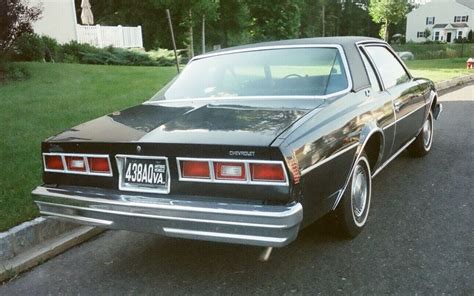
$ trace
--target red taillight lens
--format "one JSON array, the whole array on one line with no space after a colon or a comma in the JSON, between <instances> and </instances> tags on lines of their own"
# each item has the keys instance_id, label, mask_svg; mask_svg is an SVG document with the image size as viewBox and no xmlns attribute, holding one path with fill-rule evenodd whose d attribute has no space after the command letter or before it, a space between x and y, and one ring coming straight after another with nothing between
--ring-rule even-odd
<instances>
[{"instance_id":1,"label":"red taillight lens","mask_svg":"<svg viewBox=\"0 0 474 296\"><path fill-rule=\"evenodd\" d=\"M44 156L45 160L45 168L51 170L64 170L63 164L61 156L47 155Z\"/></svg>"},{"instance_id":2,"label":"red taillight lens","mask_svg":"<svg viewBox=\"0 0 474 296\"><path fill-rule=\"evenodd\" d=\"M254 163L250 165L252 181L260 181L281 182L285 182L285 175L283 169L283 167L279 164Z\"/></svg>"},{"instance_id":3,"label":"red taillight lens","mask_svg":"<svg viewBox=\"0 0 474 296\"><path fill-rule=\"evenodd\" d=\"M245 165L244 163L240 163L228 162L230 163L222 162L216 162L215 164L214 162L214 167L215 175L216 179L229 180L244 180L246 179L245 170Z\"/></svg>"},{"instance_id":4,"label":"red taillight lens","mask_svg":"<svg viewBox=\"0 0 474 296\"><path fill-rule=\"evenodd\" d=\"M83 157L67 156L65 157L66 161L67 169L71 171L85 172L86 170L85 162Z\"/></svg>"},{"instance_id":5,"label":"red taillight lens","mask_svg":"<svg viewBox=\"0 0 474 296\"><path fill-rule=\"evenodd\" d=\"M210 179L210 175L209 164L207 161L182 161L181 163L182 175L184 178L191 178Z\"/></svg>"},{"instance_id":6,"label":"red taillight lens","mask_svg":"<svg viewBox=\"0 0 474 296\"><path fill-rule=\"evenodd\" d=\"M90 172L95 173L108 173L110 172L110 168L108 158L100 157L88 157L89 168Z\"/></svg>"}]
</instances>

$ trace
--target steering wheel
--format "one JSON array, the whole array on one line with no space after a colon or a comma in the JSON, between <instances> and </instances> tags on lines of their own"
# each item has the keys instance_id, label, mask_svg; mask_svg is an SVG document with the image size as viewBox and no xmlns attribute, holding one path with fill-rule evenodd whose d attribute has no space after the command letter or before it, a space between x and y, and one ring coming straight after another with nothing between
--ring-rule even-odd
<instances>
[{"instance_id":1,"label":"steering wheel","mask_svg":"<svg viewBox=\"0 0 474 296\"><path fill-rule=\"evenodd\" d=\"M301 75L293 73L294 74L289 74L282 78L285 79L283 80L288 79L292 77L299 78L303 78Z\"/></svg>"}]
</instances>

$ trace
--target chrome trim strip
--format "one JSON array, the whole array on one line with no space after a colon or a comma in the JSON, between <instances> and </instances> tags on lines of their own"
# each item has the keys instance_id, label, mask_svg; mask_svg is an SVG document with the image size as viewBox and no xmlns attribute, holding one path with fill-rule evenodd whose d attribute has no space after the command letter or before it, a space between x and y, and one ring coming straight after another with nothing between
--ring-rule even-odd
<instances>
[{"instance_id":1,"label":"chrome trim strip","mask_svg":"<svg viewBox=\"0 0 474 296\"><path fill-rule=\"evenodd\" d=\"M229 239L237 240L242 241L253 241L273 243L281 243L285 242L288 238L267 237L263 236L247 235L227 233L220 233L216 232L202 231L183 229L172 228L164 227L163 229L165 233L170 234L177 234L181 236L184 235L188 235L194 237L200 237L207 238L211 237Z\"/></svg>"},{"instance_id":2,"label":"chrome trim strip","mask_svg":"<svg viewBox=\"0 0 474 296\"><path fill-rule=\"evenodd\" d=\"M383 131L384 130L388 128L402 120L416 112L425 107L426 107L426 105L430 104L430 102L426 102L426 103L419 107L414 110L413 110L399 118L396 118L396 120L389 124L383 127Z\"/></svg>"},{"instance_id":3,"label":"chrome trim strip","mask_svg":"<svg viewBox=\"0 0 474 296\"><path fill-rule=\"evenodd\" d=\"M72 153L62 153L51 152L47 153L42 153L43 165L45 173L46 172L62 173L69 174L86 175L93 176L101 176L112 177L113 175L111 163L109 155L105 154L94 154ZM91 172L89 166L87 159L88 157L99 158L107 158L108 163L109 167L109 173L105 173ZM66 161L64 157L82 157L85 163L85 172L76 171L68 170ZM60 156L63 164L63 170L48 169L46 166L45 156Z\"/></svg>"},{"instance_id":4,"label":"chrome trim strip","mask_svg":"<svg viewBox=\"0 0 474 296\"><path fill-rule=\"evenodd\" d=\"M416 140L416 137L415 137L408 142L402 147L393 155L383 164L372 174L372 178L373 178L380 173L385 166L386 166L400 154L412 143Z\"/></svg>"},{"instance_id":5,"label":"chrome trim strip","mask_svg":"<svg viewBox=\"0 0 474 296\"><path fill-rule=\"evenodd\" d=\"M189 64L196 60L217 56L224 55L246 52L269 50L287 49L296 48L336 48L340 55L343 64L348 85L346 89L333 93L325 95L305 96L260 96L262 97L254 96L228 97L213 97L201 98L179 99L173 100L151 101L146 102L148 103L155 102L153 103L168 101L168 102L202 100L210 100L233 99L246 99L261 98L284 99L298 98L311 99L322 98L324 99L347 93L351 91L353 87L352 77L349 69L346 55L342 46L338 44L299 44L291 45L259 46L248 48L238 49L219 52L212 53L196 56L189 61ZM185 67L181 73L185 72L187 67Z\"/></svg>"},{"instance_id":6,"label":"chrome trim strip","mask_svg":"<svg viewBox=\"0 0 474 296\"><path fill-rule=\"evenodd\" d=\"M384 140L385 134L384 136L383 130L378 127L377 128L373 128L369 133L369 134L365 136L364 141L362 144L353 163L349 173L347 177L343 188L341 189L339 194L336 199L335 203L333 207L333 211L337 206L341 199L348 185L352 175L355 168L355 165L359 159L361 154L364 150L365 147L367 143L370 138L374 133L379 132L381 133L383 138L382 143L381 151L384 151Z\"/></svg>"},{"instance_id":7,"label":"chrome trim strip","mask_svg":"<svg viewBox=\"0 0 474 296\"><path fill-rule=\"evenodd\" d=\"M99 225L108 226L113 224L113 222L111 221L99 219L84 217L74 215L70 215L55 213L47 211L40 211L40 214L51 216L54 216L71 220L77 221L94 224Z\"/></svg>"},{"instance_id":8,"label":"chrome trim strip","mask_svg":"<svg viewBox=\"0 0 474 296\"><path fill-rule=\"evenodd\" d=\"M236 226L255 227L264 228L283 229L288 227L284 225L276 225L256 223L240 222L235 221L214 220L194 218L190 218L184 217L157 215L127 212L123 212L109 209L91 208L70 205L58 204L49 202L39 201L35 201L37 204L76 210L87 211L125 216L129 216L145 218L149 218L166 220L181 221L200 223L219 224ZM46 212L42 211L40 212L47 215L67 216L63 214L57 214L50 212ZM87 222L79 216L72 216L71 214L71 219L75 219ZM110 224L102 223L105 225L109 225L113 223L108 223Z\"/></svg>"},{"instance_id":9,"label":"chrome trim strip","mask_svg":"<svg viewBox=\"0 0 474 296\"><path fill-rule=\"evenodd\" d=\"M267 206L262 205L252 206L252 210L227 209L228 206L233 206L233 204L225 203L212 204L217 207L212 208L202 205L210 203L198 202L192 202L193 205L183 205L175 203L162 203L158 198L150 198L138 197L134 199L128 198L122 195L119 196L125 199L115 200L98 197L79 196L80 192L74 192L74 194L67 190L52 188L47 188L39 185L32 193L34 195L65 199L71 201L75 201L105 204L137 208L183 211L201 213L207 213L243 216L249 215L257 217L263 217L278 218L290 216L302 210L302 205L298 203L284 211L274 212L267 212L262 210ZM248 208L248 204L243 204L241 208ZM94 195L101 196L96 194Z\"/></svg>"},{"instance_id":10,"label":"chrome trim strip","mask_svg":"<svg viewBox=\"0 0 474 296\"><path fill-rule=\"evenodd\" d=\"M199 182L208 183L236 184L249 185L260 185L283 186L289 186L289 179L288 174L283 161L262 160L242 159L224 159L202 158L176 157L177 164L178 170L179 181ZM251 179L250 168L251 163L274 164L280 164L285 175L285 182L273 181L256 181ZM214 162L244 163L246 171L246 178L244 181L238 180L228 180L216 179L214 171ZM181 166L180 161L195 161L208 162L210 170L210 178L188 178L182 176Z\"/></svg>"},{"instance_id":11,"label":"chrome trim strip","mask_svg":"<svg viewBox=\"0 0 474 296\"><path fill-rule=\"evenodd\" d=\"M170 172L170 168L168 158L163 156L151 156L131 155L117 154L115 157L116 159L119 177L119 190L124 191L135 192L152 193L169 194L170 190L171 183ZM166 173L167 180L167 184L164 189L160 188L150 188L143 186L140 187L137 183L137 186L129 187L125 186L123 180L122 176L123 172L123 166L127 158L142 159L147 159L164 160L166 164L167 170L167 175Z\"/></svg>"},{"instance_id":12,"label":"chrome trim strip","mask_svg":"<svg viewBox=\"0 0 474 296\"><path fill-rule=\"evenodd\" d=\"M322 160L302 170L301 171L301 176L303 176L312 170L324 164L341 155L348 151L353 149L359 145L359 143L355 143L334 154L329 157Z\"/></svg>"}]
</instances>

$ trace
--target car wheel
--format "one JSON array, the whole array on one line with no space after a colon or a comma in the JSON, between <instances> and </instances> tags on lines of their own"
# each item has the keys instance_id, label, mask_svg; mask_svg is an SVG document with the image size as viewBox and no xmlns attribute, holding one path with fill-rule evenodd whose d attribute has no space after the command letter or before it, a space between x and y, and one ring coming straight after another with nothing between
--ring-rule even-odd
<instances>
[{"instance_id":1,"label":"car wheel","mask_svg":"<svg viewBox=\"0 0 474 296\"><path fill-rule=\"evenodd\" d=\"M341 231L344 236L350 238L355 238L363 229L366 223L370 207L371 197L371 172L369 162L366 154L362 153L357 162L353 171L345 192L338 206L335 211L335 215Z\"/></svg>"},{"instance_id":2,"label":"car wheel","mask_svg":"<svg viewBox=\"0 0 474 296\"><path fill-rule=\"evenodd\" d=\"M422 128L416 139L408 148L410 155L414 157L422 157L428 154L432 146L434 129L433 122L433 116L430 110L428 117L424 123Z\"/></svg>"}]
</instances>

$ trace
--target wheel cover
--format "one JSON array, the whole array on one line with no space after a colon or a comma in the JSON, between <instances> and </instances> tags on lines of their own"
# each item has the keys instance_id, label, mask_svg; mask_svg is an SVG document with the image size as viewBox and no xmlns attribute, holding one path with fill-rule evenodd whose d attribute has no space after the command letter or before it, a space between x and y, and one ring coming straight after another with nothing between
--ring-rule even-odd
<instances>
[{"instance_id":1,"label":"wheel cover","mask_svg":"<svg viewBox=\"0 0 474 296\"><path fill-rule=\"evenodd\" d=\"M423 126L422 132L423 136L423 141L425 149L429 149L431 144L432 136L432 125L431 114L425 122Z\"/></svg>"},{"instance_id":2,"label":"wheel cover","mask_svg":"<svg viewBox=\"0 0 474 296\"><path fill-rule=\"evenodd\" d=\"M356 220L359 220L363 216L366 209L368 196L368 177L366 171L361 164L358 164L355 169L353 176L352 182L351 189L352 210Z\"/></svg>"}]
</instances>

